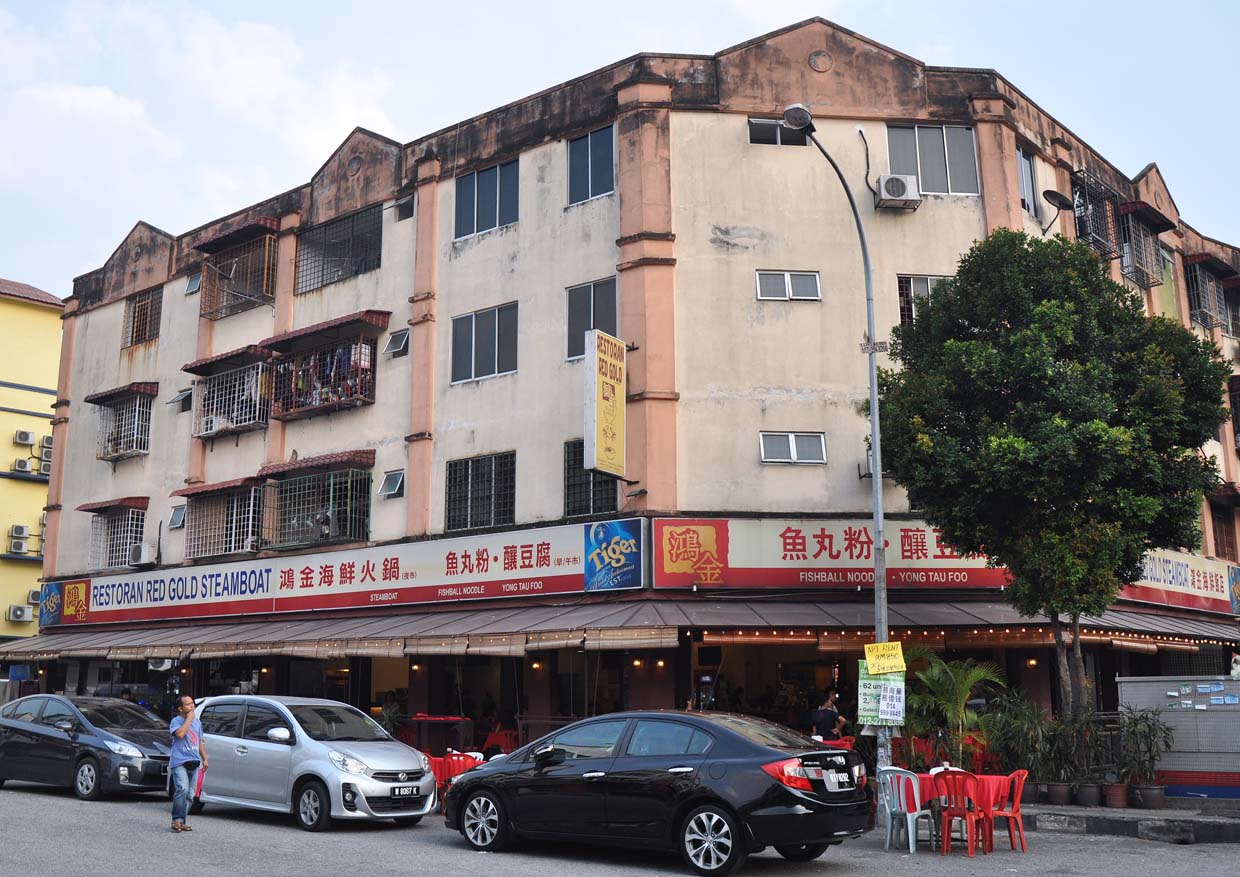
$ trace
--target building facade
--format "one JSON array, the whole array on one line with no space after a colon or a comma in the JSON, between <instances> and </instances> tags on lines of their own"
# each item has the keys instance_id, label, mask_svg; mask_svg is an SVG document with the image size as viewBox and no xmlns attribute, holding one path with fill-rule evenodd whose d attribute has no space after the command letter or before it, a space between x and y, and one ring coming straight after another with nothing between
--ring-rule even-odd
<instances>
[{"instance_id":1,"label":"building facade","mask_svg":"<svg viewBox=\"0 0 1240 877\"><path fill-rule=\"evenodd\" d=\"M178 236L140 221L102 267L77 279L67 309L55 424L41 641L9 659L53 661L51 685L85 688L157 672L159 689L325 692L366 704L395 689L410 712L474 714L528 722L616 707L724 703L795 721L809 689L854 681L861 644L872 635L871 473L860 403L867 397L862 272L851 215L837 181L804 137L775 123L787 103L807 103L821 137L859 193L873 253L879 335L907 319L974 241L1001 227L1086 239L1155 314L1169 315L1240 354L1240 251L1200 234L1183 220L1155 164L1130 178L996 72L930 66L818 18L708 56L641 54L406 144L357 128L306 184ZM1226 486L1203 505L1204 553L1152 555L1147 577L1103 616L1085 621L1090 664L1105 706L1117 672L1217 672L1236 639L1236 429L1228 422L1210 447ZM1000 657L1018 685L1049 698L1049 630L1003 605L1004 575L941 544L896 483L885 478L893 635L956 652ZM627 349L627 466L620 481L583 468L586 333L593 328L622 339ZM1058 212L1041 193L1052 189L1074 203Z\"/></svg>"},{"instance_id":2,"label":"building facade","mask_svg":"<svg viewBox=\"0 0 1240 877\"><path fill-rule=\"evenodd\" d=\"M37 633L40 582L45 538L45 511L52 456L52 403L55 397L55 378L59 364L62 300L27 284L0 278L0 441L5 449L0 472L0 524L4 541L0 551L0 640L28 637Z\"/></svg>"}]
</instances>

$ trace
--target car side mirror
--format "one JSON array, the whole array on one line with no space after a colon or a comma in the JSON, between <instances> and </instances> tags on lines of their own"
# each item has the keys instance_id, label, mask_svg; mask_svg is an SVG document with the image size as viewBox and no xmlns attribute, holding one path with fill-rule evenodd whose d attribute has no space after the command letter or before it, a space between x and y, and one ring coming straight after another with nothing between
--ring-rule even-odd
<instances>
[{"instance_id":1,"label":"car side mirror","mask_svg":"<svg viewBox=\"0 0 1240 877\"><path fill-rule=\"evenodd\" d=\"M267 739L273 742L287 744L291 743L291 733L288 728L280 727L275 727L268 730L267 735Z\"/></svg>"},{"instance_id":2,"label":"car side mirror","mask_svg":"<svg viewBox=\"0 0 1240 877\"><path fill-rule=\"evenodd\" d=\"M566 754L565 750L552 744L546 744L537 749L534 753L534 760L536 765L540 767L562 763L566 759Z\"/></svg>"},{"instance_id":3,"label":"car side mirror","mask_svg":"<svg viewBox=\"0 0 1240 877\"><path fill-rule=\"evenodd\" d=\"M66 719L62 719L54 722L54 727L67 734L73 734L76 728L75 724L70 720Z\"/></svg>"}]
</instances>

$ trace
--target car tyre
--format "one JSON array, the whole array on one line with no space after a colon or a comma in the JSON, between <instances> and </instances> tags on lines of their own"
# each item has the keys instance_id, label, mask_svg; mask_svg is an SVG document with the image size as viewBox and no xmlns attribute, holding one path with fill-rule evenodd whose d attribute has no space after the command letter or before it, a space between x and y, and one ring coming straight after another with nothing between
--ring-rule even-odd
<instances>
[{"instance_id":1,"label":"car tyre","mask_svg":"<svg viewBox=\"0 0 1240 877\"><path fill-rule=\"evenodd\" d=\"M328 828L331 821L331 803L327 787L319 780L310 780L299 788L294 801L294 811L299 827L307 831L318 832Z\"/></svg>"},{"instance_id":2,"label":"car tyre","mask_svg":"<svg viewBox=\"0 0 1240 877\"><path fill-rule=\"evenodd\" d=\"M73 778L73 791L79 799L90 801L96 800L101 796L102 784L99 762L94 757L88 757L81 760L75 768Z\"/></svg>"},{"instance_id":3,"label":"car tyre","mask_svg":"<svg viewBox=\"0 0 1240 877\"><path fill-rule=\"evenodd\" d=\"M786 860L796 862L807 862L819 858L827 851L829 844L823 843L816 843L812 844L790 845L775 845L775 851Z\"/></svg>"},{"instance_id":4,"label":"car tyre","mask_svg":"<svg viewBox=\"0 0 1240 877\"><path fill-rule=\"evenodd\" d=\"M503 805L497 796L488 789L476 793L467 800L462 808L460 822L462 835L474 850L487 852L497 852L505 848L510 840L510 830Z\"/></svg>"},{"instance_id":5,"label":"car tyre","mask_svg":"<svg viewBox=\"0 0 1240 877\"><path fill-rule=\"evenodd\" d=\"M726 810L714 804L698 807L689 813L682 824L679 834L679 846L683 859L696 873L710 877L718 877L732 873L743 865L748 855L745 845L745 839L735 818Z\"/></svg>"},{"instance_id":6,"label":"car tyre","mask_svg":"<svg viewBox=\"0 0 1240 877\"><path fill-rule=\"evenodd\" d=\"M417 825L422 821L423 817L421 816L411 816L407 817L398 817L393 820L397 825L405 827L412 827Z\"/></svg>"},{"instance_id":7,"label":"car tyre","mask_svg":"<svg viewBox=\"0 0 1240 877\"><path fill-rule=\"evenodd\" d=\"M191 803L188 809L188 813L191 815L196 815L200 814L204 811L206 804L199 799L195 798Z\"/></svg>"}]
</instances>

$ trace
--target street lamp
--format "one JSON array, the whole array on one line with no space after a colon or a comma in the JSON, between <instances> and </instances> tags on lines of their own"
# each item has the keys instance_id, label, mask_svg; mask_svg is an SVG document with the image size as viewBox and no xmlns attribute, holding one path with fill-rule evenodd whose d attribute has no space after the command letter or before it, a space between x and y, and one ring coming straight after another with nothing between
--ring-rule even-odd
<instances>
[{"instance_id":1,"label":"street lamp","mask_svg":"<svg viewBox=\"0 0 1240 877\"><path fill-rule=\"evenodd\" d=\"M868 355L872 461L871 465L874 544L874 592L875 636L876 642L886 642L888 638L888 618L883 501L882 492L882 467L877 370L877 353L886 351L886 343L876 341L872 273L866 234L853 193L839 165L814 135L815 128L809 108L800 103L787 106L783 114L783 125L804 132L833 168L843 188L853 215L859 239L864 275L867 318L867 338L860 348ZM885 767L890 765L889 737L886 728L879 727L878 766Z\"/></svg>"}]
</instances>

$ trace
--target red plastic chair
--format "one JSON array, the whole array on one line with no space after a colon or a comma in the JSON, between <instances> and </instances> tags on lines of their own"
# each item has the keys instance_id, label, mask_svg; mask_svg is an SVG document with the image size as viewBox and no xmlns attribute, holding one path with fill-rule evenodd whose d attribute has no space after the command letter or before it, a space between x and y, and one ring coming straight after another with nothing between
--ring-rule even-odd
<instances>
[{"instance_id":1,"label":"red plastic chair","mask_svg":"<svg viewBox=\"0 0 1240 877\"><path fill-rule=\"evenodd\" d=\"M1027 848L1021 812L1021 799L1024 787L1029 771L1021 769L1012 773L1009 778L1009 798L999 801L990 814L990 846L993 851L994 821L1001 818L1006 820L1012 850L1016 850L1016 838L1019 833L1021 851L1027 854Z\"/></svg>"},{"instance_id":2,"label":"red plastic chair","mask_svg":"<svg viewBox=\"0 0 1240 877\"><path fill-rule=\"evenodd\" d=\"M493 730L487 737L481 749L485 752L493 746L497 747L505 754L509 754L520 746L518 734L515 730Z\"/></svg>"},{"instance_id":3,"label":"red plastic chair","mask_svg":"<svg viewBox=\"0 0 1240 877\"><path fill-rule=\"evenodd\" d=\"M942 801L942 855L947 855L951 846L951 829L955 819L960 819L965 823L968 855L973 858L976 845L979 839L984 853L986 851L989 816L978 807L979 793L977 777L972 773L956 770L944 770L934 775L936 792Z\"/></svg>"},{"instance_id":4,"label":"red plastic chair","mask_svg":"<svg viewBox=\"0 0 1240 877\"><path fill-rule=\"evenodd\" d=\"M825 741L832 746L838 748L850 750L854 749L855 736L844 736L835 741Z\"/></svg>"}]
</instances>

